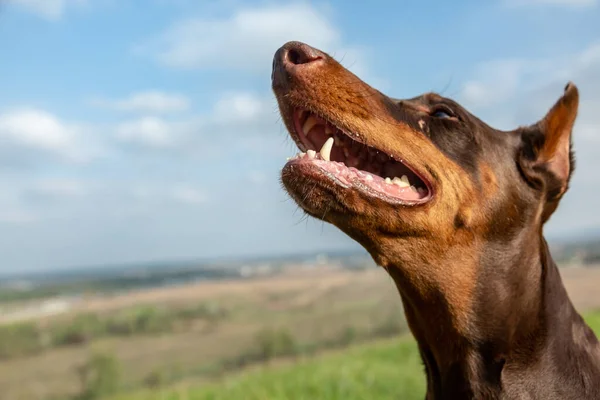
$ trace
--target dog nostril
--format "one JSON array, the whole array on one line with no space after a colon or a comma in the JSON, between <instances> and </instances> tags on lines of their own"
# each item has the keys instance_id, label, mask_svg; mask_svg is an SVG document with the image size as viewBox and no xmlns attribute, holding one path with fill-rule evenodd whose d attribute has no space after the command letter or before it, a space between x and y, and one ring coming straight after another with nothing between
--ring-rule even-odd
<instances>
[{"instance_id":1,"label":"dog nostril","mask_svg":"<svg viewBox=\"0 0 600 400\"><path fill-rule=\"evenodd\" d=\"M288 49L286 56L286 60L289 64L296 65L308 64L321 58L321 56L311 48L307 46L296 46Z\"/></svg>"},{"instance_id":2,"label":"dog nostril","mask_svg":"<svg viewBox=\"0 0 600 400\"><path fill-rule=\"evenodd\" d=\"M289 62L295 65L303 64L307 62L307 57L299 52L297 49L290 49L288 52L288 57L287 57Z\"/></svg>"}]
</instances>

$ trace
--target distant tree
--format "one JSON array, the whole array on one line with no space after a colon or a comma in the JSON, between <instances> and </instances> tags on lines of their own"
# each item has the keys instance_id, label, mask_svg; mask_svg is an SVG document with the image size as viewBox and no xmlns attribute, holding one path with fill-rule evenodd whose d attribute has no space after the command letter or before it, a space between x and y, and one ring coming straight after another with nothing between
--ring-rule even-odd
<instances>
[{"instance_id":1,"label":"distant tree","mask_svg":"<svg viewBox=\"0 0 600 400\"><path fill-rule=\"evenodd\" d=\"M85 364L78 369L81 385L81 393L74 398L77 400L95 400L115 393L118 389L120 385L121 372L119 364L116 358L111 354L95 353Z\"/></svg>"},{"instance_id":2,"label":"distant tree","mask_svg":"<svg viewBox=\"0 0 600 400\"><path fill-rule=\"evenodd\" d=\"M290 332L286 329L272 330L274 329L264 329L256 334L256 341L260 358L264 361L268 361L276 357L296 354L297 350L296 340Z\"/></svg>"}]
</instances>

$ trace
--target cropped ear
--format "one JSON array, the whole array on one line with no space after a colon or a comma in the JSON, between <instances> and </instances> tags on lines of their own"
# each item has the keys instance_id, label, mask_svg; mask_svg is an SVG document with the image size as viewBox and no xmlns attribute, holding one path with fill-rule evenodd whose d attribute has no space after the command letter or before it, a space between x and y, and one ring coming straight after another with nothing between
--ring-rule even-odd
<instances>
[{"instance_id":1,"label":"cropped ear","mask_svg":"<svg viewBox=\"0 0 600 400\"><path fill-rule=\"evenodd\" d=\"M520 163L521 169L529 183L534 187L542 191L546 201L542 216L542 222L546 222L558 205L558 203L568 188L570 179L574 169L574 156L572 150L572 131L577 115L579 100L578 88L570 82L566 86L563 95L554 105L542 120L532 126L521 129L522 146L520 157Z\"/></svg>"}]
</instances>

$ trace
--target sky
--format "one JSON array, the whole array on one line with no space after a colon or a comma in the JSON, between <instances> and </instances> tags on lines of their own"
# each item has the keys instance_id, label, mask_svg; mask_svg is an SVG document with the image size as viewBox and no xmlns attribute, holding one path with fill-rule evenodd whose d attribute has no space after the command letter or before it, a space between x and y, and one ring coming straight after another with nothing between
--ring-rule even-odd
<instances>
[{"instance_id":1,"label":"sky","mask_svg":"<svg viewBox=\"0 0 600 400\"><path fill-rule=\"evenodd\" d=\"M319 2L208 0L0 0L0 273L115 264L189 260L359 248L334 227L305 217L279 186L279 172L287 157L297 152L283 127L270 86L270 71L273 53L288 40L300 40L326 51L367 82L390 96L404 98L434 90L457 100L492 126L503 130L537 122L560 96L567 81L574 80L581 92L580 112L573 136L578 162L572 187L546 229L547 237L565 237L600 227L597 199L600 194L600 59L600 0L519 0L402 2L394 1L351 2L339 0Z\"/></svg>"}]
</instances>

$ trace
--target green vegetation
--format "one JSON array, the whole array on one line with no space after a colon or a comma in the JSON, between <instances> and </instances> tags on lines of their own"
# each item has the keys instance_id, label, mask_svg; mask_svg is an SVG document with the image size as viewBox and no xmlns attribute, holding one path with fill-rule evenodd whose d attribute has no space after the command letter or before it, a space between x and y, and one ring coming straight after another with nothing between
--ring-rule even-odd
<instances>
[{"instance_id":1,"label":"green vegetation","mask_svg":"<svg viewBox=\"0 0 600 400\"><path fill-rule=\"evenodd\" d=\"M22 356L34 353L41 350L44 346L44 338L41 332L36 325L32 324L12 324L14 325L0 326L0 359L14 357Z\"/></svg>"},{"instance_id":2,"label":"green vegetation","mask_svg":"<svg viewBox=\"0 0 600 400\"><path fill-rule=\"evenodd\" d=\"M82 389L81 394L76 396L76 400L96 400L116 393L119 389L120 384L121 372L118 362L112 354L95 353L88 362L79 369Z\"/></svg>"},{"instance_id":3,"label":"green vegetation","mask_svg":"<svg viewBox=\"0 0 600 400\"><path fill-rule=\"evenodd\" d=\"M257 358L265 361L269 361L274 358L297 354L298 351L296 342L292 334L287 330L283 329L275 330L266 329L258 333L256 340L257 344Z\"/></svg>"},{"instance_id":4,"label":"green vegetation","mask_svg":"<svg viewBox=\"0 0 600 400\"><path fill-rule=\"evenodd\" d=\"M238 283L179 287L148 294L109 298L105 303L96 299L90 305L94 312L49 317L37 322L0 326L0 397L26 400L40 399L83 400L117 400L218 399L295 399L422 398L423 384L422 367L412 338L405 336L406 328L397 291L386 275L377 270L328 273L315 277L314 273ZM573 270L572 274L588 282L592 272ZM589 315L588 322L600 329L600 313ZM586 300L587 307L595 307L599 300ZM590 296L597 294L591 287Z\"/></svg>"},{"instance_id":5,"label":"green vegetation","mask_svg":"<svg viewBox=\"0 0 600 400\"><path fill-rule=\"evenodd\" d=\"M368 330L360 330L353 326L342 329L338 335L328 340L312 342L300 342L289 329L283 327L277 328L264 328L255 334L250 348L230 359L206 367L196 371L195 378L214 379L220 376L227 376L240 369L255 365L273 365L283 360L300 359L307 359L324 350L346 347L352 343L360 341L371 341L376 338L381 338L400 335L406 328L397 314L393 321L386 320ZM72 400L93 400L103 398L110 394L126 388L120 383L120 367L116 358L105 354L95 354L83 367L79 368L82 392L73 395ZM179 374L163 370L153 370L143 380L143 385L155 393L166 386L191 376ZM413 352L411 340L405 340L400 343L401 347L397 349L401 357ZM375 363L383 353L379 352L367 363ZM362 364L357 364L351 374L358 374ZM416 383L421 379L418 374L409 378L411 382L417 376ZM328 369L328 374L334 374L336 367ZM234 390L244 390L246 383L242 382L242 386ZM313 368L309 366L305 370L305 375ZM209 394L207 398L212 398L213 394ZM315 381L314 385L318 386L319 382ZM218 386L214 386L214 390L218 390ZM284 385L280 389L287 390ZM229 397L213 397L217 399Z\"/></svg>"},{"instance_id":6,"label":"green vegetation","mask_svg":"<svg viewBox=\"0 0 600 400\"><path fill-rule=\"evenodd\" d=\"M0 325L0 360L36 354L52 348L86 344L95 339L109 337L125 337L137 335L153 335L173 332L179 324L184 324L193 321L202 320L214 323L227 316L227 312L212 302L205 302L197 305L178 309L172 309L149 305L130 308L108 315L104 315L92 313L79 314L70 319L56 321L50 324L42 324L34 322L24 322L5 325Z\"/></svg>"},{"instance_id":7,"label":"green vegetation","mask_svg":"<svg viewBox=\"0 0 600 400\"><path fill-rule=\"evenodd\" d=\"M256 400L306 400L310 399L331 400L396 399L410 400L423 399L425 391L425 382L422 365L414 340L408 336L397 339L388 339L377 342L355 346L346 351L334 354L328 354L294 363L282 363L248 371L227 377L221 381L198 385L173 387L156 391L142 391L116 396L110 400L228 400L233 399ZM588 315L586 320L595 331L600 333L600 311Z\"/></svg>"},{"instance_id":8,"label":"green vegetation","mask_svg":"<svg viewBox=\"0 0 600 400\"><path fill-rule=\"evenodd\" d=\"M95 311L91 313L55 316L31 323L0 327L0 332L13 334L3 342L4 358L0 360L0 397L28 400L39 399L79 399L91 393L82 382L81 367L91 363L93 355L90 350L108 351L115 359L121 372L118 382L118 394L147 388L158 391L187 380L214 381L251 367L279 363L281 359L305 359L325 350L338 349L384 337L401 335L406 329L397 290L381 270L369 270L358 272L326 272L315 278L314 272L228 284L208 283L198 286L175 287L154 292L94 300L89 303ZM17 328L25 330L30 334L12 333ZM28 385L34 379L37 385Z\"/></svg>"},{"instance_id":9,"label":"green vegetation","mask_svg":"<svg viewBox=\"0 0 600 400\"><path fill-rule=\"evenodd\" d=\"M329 354L310 359L303 359L296 363L283 362L268 367L251 370L228 378L218 383L210 383L202 386L178 387L155 391L145 391L120 395L110 400L157 400L161 399L178 400L229 400L233 399L256 400L273 400L306 399L333 400L396 399L410 400L423 398L425 387L422 365L413 339L405 337L401 339L387 339L374 343L359 345L341 353Z\"/></svg>"}]
</instances>

